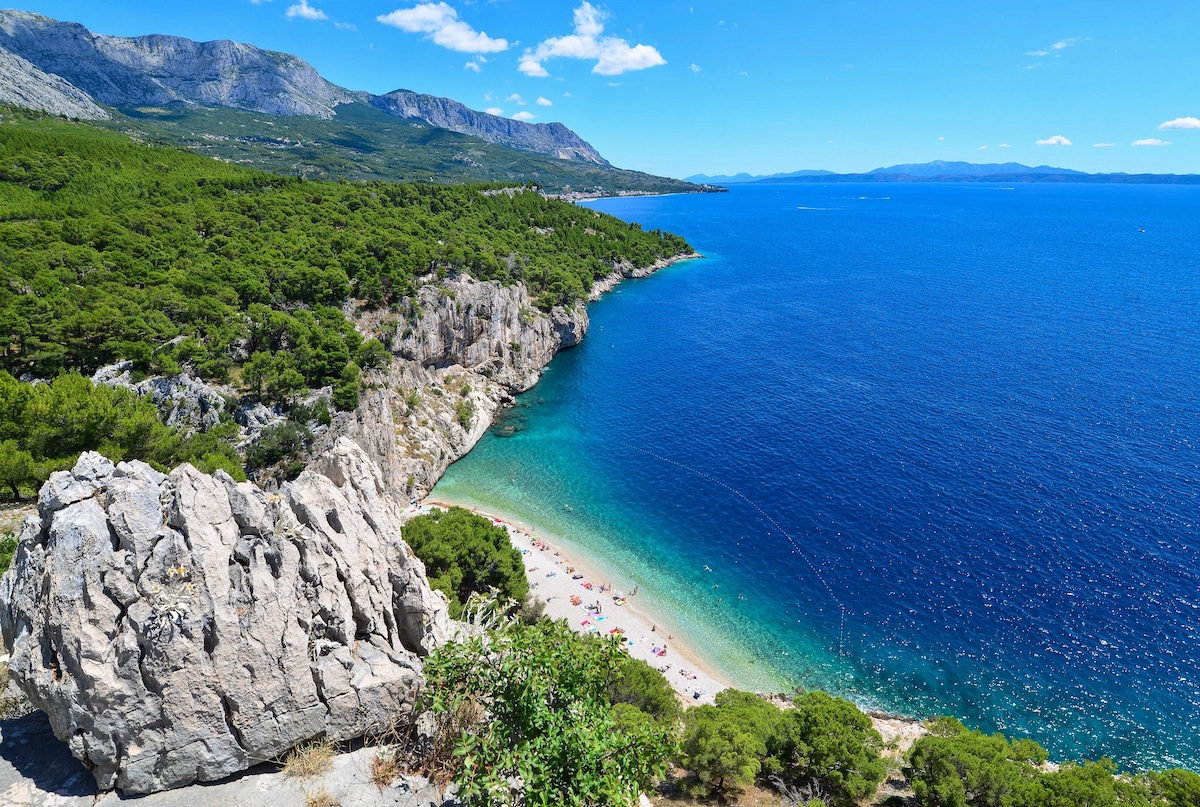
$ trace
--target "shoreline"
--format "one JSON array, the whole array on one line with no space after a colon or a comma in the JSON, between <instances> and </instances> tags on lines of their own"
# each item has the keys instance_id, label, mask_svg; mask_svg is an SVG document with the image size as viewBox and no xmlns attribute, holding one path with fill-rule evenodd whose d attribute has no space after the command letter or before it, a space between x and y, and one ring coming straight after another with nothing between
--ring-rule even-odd
<instances>
[{"instance_id":1,"label":"shoreline","mask_svg":"<svg viewBox=\"0 0 1200 807\"><path fill-rule=\"evenodd\" d=\"M512 545L521 553L531 595L546 603L545 615L557 620L565 620L575 633L606 632L618 626L624 630L626 652L661 671L683 705L712 704L720 690L737 687L726 672L704 658L681 630L676 633L671 616L654 610L625 590L627 604L616 607L612 601L614 591L599 592L599 583L605 576L595 573L594 563L586 551L557 536L506 513L480 509L472 503L443 496L436 498L427 497L405 511L406 518L429 512L431 508L461 507L507 529ZM881 735L887 756L899 760L912 744L927 732L922 719L858 705ZM790 694L760 692L756 693L781 708L789 708ZM597 600L604 606L602 621L597 622L588 616L584 608ZM668 647L666 656L652 655L656 643ZM576 581L567 571L569 567L584 577ZM571 604L571 594L581 598L578 605ZM581 588L591 581L593 590Z\"/></svg>"},{"instance_id":2,"label":"shoreline","mask_svg":"<svg viewBox=\"0 0 1200 807\"><path fill-rule=\"evenodd\" d=\"M683 703L692 705L713 703L716 693L734 686L726 675L703 658L688 641L688 637L674 628L669 614L655 613L634 592L621 589L619 583L602 592L601 587L611 582L597 572L589 558L562 538L532 525L525 524L508 514L487 512L467 503L450 500L426 498L405 513L409 517L427 512L431 508L461 507L486 518L507 530L513 546L521 553L531 596L546 603L545 614L554 620L565 620L574 632L582 634L590 632L604 634L620 629L624 638L623 647L630 656L641 659L662 672ZM588 614L587 605L600 605L599 615ZM617 593L624 594L625 604L617 605L615 601ZM572 596L580 600L573 605Z\"/></svg>"}]
</instances>

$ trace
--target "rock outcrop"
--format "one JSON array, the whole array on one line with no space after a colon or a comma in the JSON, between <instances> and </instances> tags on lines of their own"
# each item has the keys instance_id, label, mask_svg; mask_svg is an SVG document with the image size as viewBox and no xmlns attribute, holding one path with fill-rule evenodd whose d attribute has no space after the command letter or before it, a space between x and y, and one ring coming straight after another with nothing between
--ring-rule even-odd
<instances>
[{"instance_id":1,"label":"rock outcrop","mask_svg":"<svg viewBox=\"0 0 1200 807\"><path fill-rule=\"evenodd\" d=\"M0 102L70 118L94 120L110 119L110 114L94 102L88 95L58 76L44 72L22 57L0 48Z\"/></svg>"},{"instance_id":2,"label":"rock outcrop","mask_svg":"<svg viewBox=\"0 0 1200 807\"><path fill-rule=\"evenodd\" d=\"M310 738L350 739L383 727L410 708L425 654L451 634L444 598L429 589L423 567L399 537L401 514L376 468L356 444L343 440L275 496L219 473L208 477L186 464L166 476L137 461L115 465L97 454L85 453L72 471L55 473L39 493L39 516L25 520L14 565L0 581L0 633L12 652L11 676L32 701L48 714L55 733L92 772L100 786L138 794L221 778L275 756Z\"/></svg>"},{"instance_id":3,"label":"rock outcrop","mask_svg":"<svg viewBox=\"0 0 1200 807\"><path fill-rule=\"evenodd\" d=\"M406 497L426 494L451 463L468 452L483 435L501 408L512 403L513 396L532 387L556 352L576 345L587 331L588 317L584 306L557 307L548 313L538 310L524 285L477 281L465 275L436 281L430 276L414 298L406 300L400 313L358 323L363 333L380 337L396 357L383 379L361 394L358 410L336 416L332 429L315 443L314 453L318 455L342 435L360 444L383 470L385 481Z\"/></svg>"},{"instance_id":4,"label":"rock outcrop","mask_svg":"<svg viewBox=\"0 0 1200 807\"><path fill-rule=\"evenodd\" d=\"M566 160L578 160L604 166L610 165L594 148L562 123L530 123L474 110L459 102L450 99L399 89L381 96L370 96L369 103L374 107L392 116L423 121L435 127L450 130L521 150L544 154Z\"/></svg>"},{"instance_id":5,"label":"rock outcrop","mask_svg":"<svg viewBox=\"0 0 1200 807\"><path fill-rule=\"evenodd\" d=\"M336 105L360 99L360 95L324 80L310 64L295 56L226 40L199 43L179 37L156 35L127 38L95 34L77 23L61 22L26 11L0 10L0 46L23 58L42 71L60 77L98 102L116 107L156 106L178 103L232 107L277 115L306 115L331 119Z\"/></svg>"},{"instance_id":6,"label":"rock outcrop","mask_svg":"<svg viewBox=\"0 0 1200 807\"><path fill-rule=\"evenodd\" d=\"M222 390L192 377L187 373L171 376L156 376L134 383L132 379L133 361L124 360L98 369L91 379L93 383L124 387L141 396L148 396L158 409L163 420L168 426L181 427L185 432L206 431L219 424L222 411L226 404L225 394L233 395L235 390L227 389L223 395Z\"/></svg>"}]
</instances>

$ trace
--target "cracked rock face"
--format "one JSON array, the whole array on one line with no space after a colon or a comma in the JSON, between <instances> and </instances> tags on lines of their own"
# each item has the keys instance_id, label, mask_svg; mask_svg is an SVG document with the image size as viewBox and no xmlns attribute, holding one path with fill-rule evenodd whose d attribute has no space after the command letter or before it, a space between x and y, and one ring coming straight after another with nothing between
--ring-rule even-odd
<instances>
[{"instance_id":1,"label":"cracked rock face","mask_svg":"<svg viewBox=\"0 0 1200 807\"><path fill-rule=\"evenodd\" d=\"M429 589L423 566L400 539L400 511L385 489L378 470L355 444L345 440L275 496L219 473L209 477L187 464L164 476L141 462L113 464L96 453L85 453L72 471L55 473L39 493L39 516L26 519L13 567L0 581L0 631L12 652L11 677L49 717L55 733L92 772L100 786L137 794L219 779L276 756L310 738L353 739L383 727L410 708L426 654L450 633L444 598Z\"/></svg>"}]
</instances>

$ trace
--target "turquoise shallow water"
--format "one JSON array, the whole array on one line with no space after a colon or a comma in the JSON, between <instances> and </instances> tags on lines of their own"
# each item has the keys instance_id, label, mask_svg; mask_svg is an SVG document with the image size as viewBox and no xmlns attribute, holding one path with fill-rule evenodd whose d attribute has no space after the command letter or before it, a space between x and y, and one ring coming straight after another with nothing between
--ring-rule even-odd
<instances>
[{"instance_id":1,"label":"turquoise shallow water","mask_svg":"<svg viewBox=\"0 0 1200 807\"><path fill-rule=\"evenodd\" d=\"M926 185L740 188L730 194L606 200L594 206L631 220L681 233L708 256L626 284L591 307L592 328L582 345L557 357L542 380L501 423L516 433L493 432L448 472L433 493L504 511L565 537L602 563L618 584L639 589L741 686L754 689L826 688L862 703L920 716L949 712L980 728L1032 735L1061 759L1110 755L1126 767L1200 766L1200 579L1195 571L1200 465L1200 265L1200 188Z\"/></svg>"}]
</instances>

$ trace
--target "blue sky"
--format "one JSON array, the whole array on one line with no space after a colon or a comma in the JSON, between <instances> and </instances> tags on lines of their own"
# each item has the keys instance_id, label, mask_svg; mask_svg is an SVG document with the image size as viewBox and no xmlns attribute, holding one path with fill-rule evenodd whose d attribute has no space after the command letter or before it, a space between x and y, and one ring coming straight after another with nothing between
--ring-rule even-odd
<instances>
[{"instance_id":1,"label":"blue sky","mask_svg":"<svg viewBox=\"0 0 1200 807\"><path fill-rule=\"evenodd\" d=\"M1091 171L1200 173L1200 1L1029 0L921 2L770 0L744 2L593 0L209 0L198 5L154 0L30 0L20 7L120 36L162 32L200 40L227 38L298 54L336 84L379 93L401 88L451 97L472 106L539 122L562 121L618 166L675 176L697 173L774 173L809 168L850 171L935 159L1046 164Z\"/></svg>"}]
</instances>

